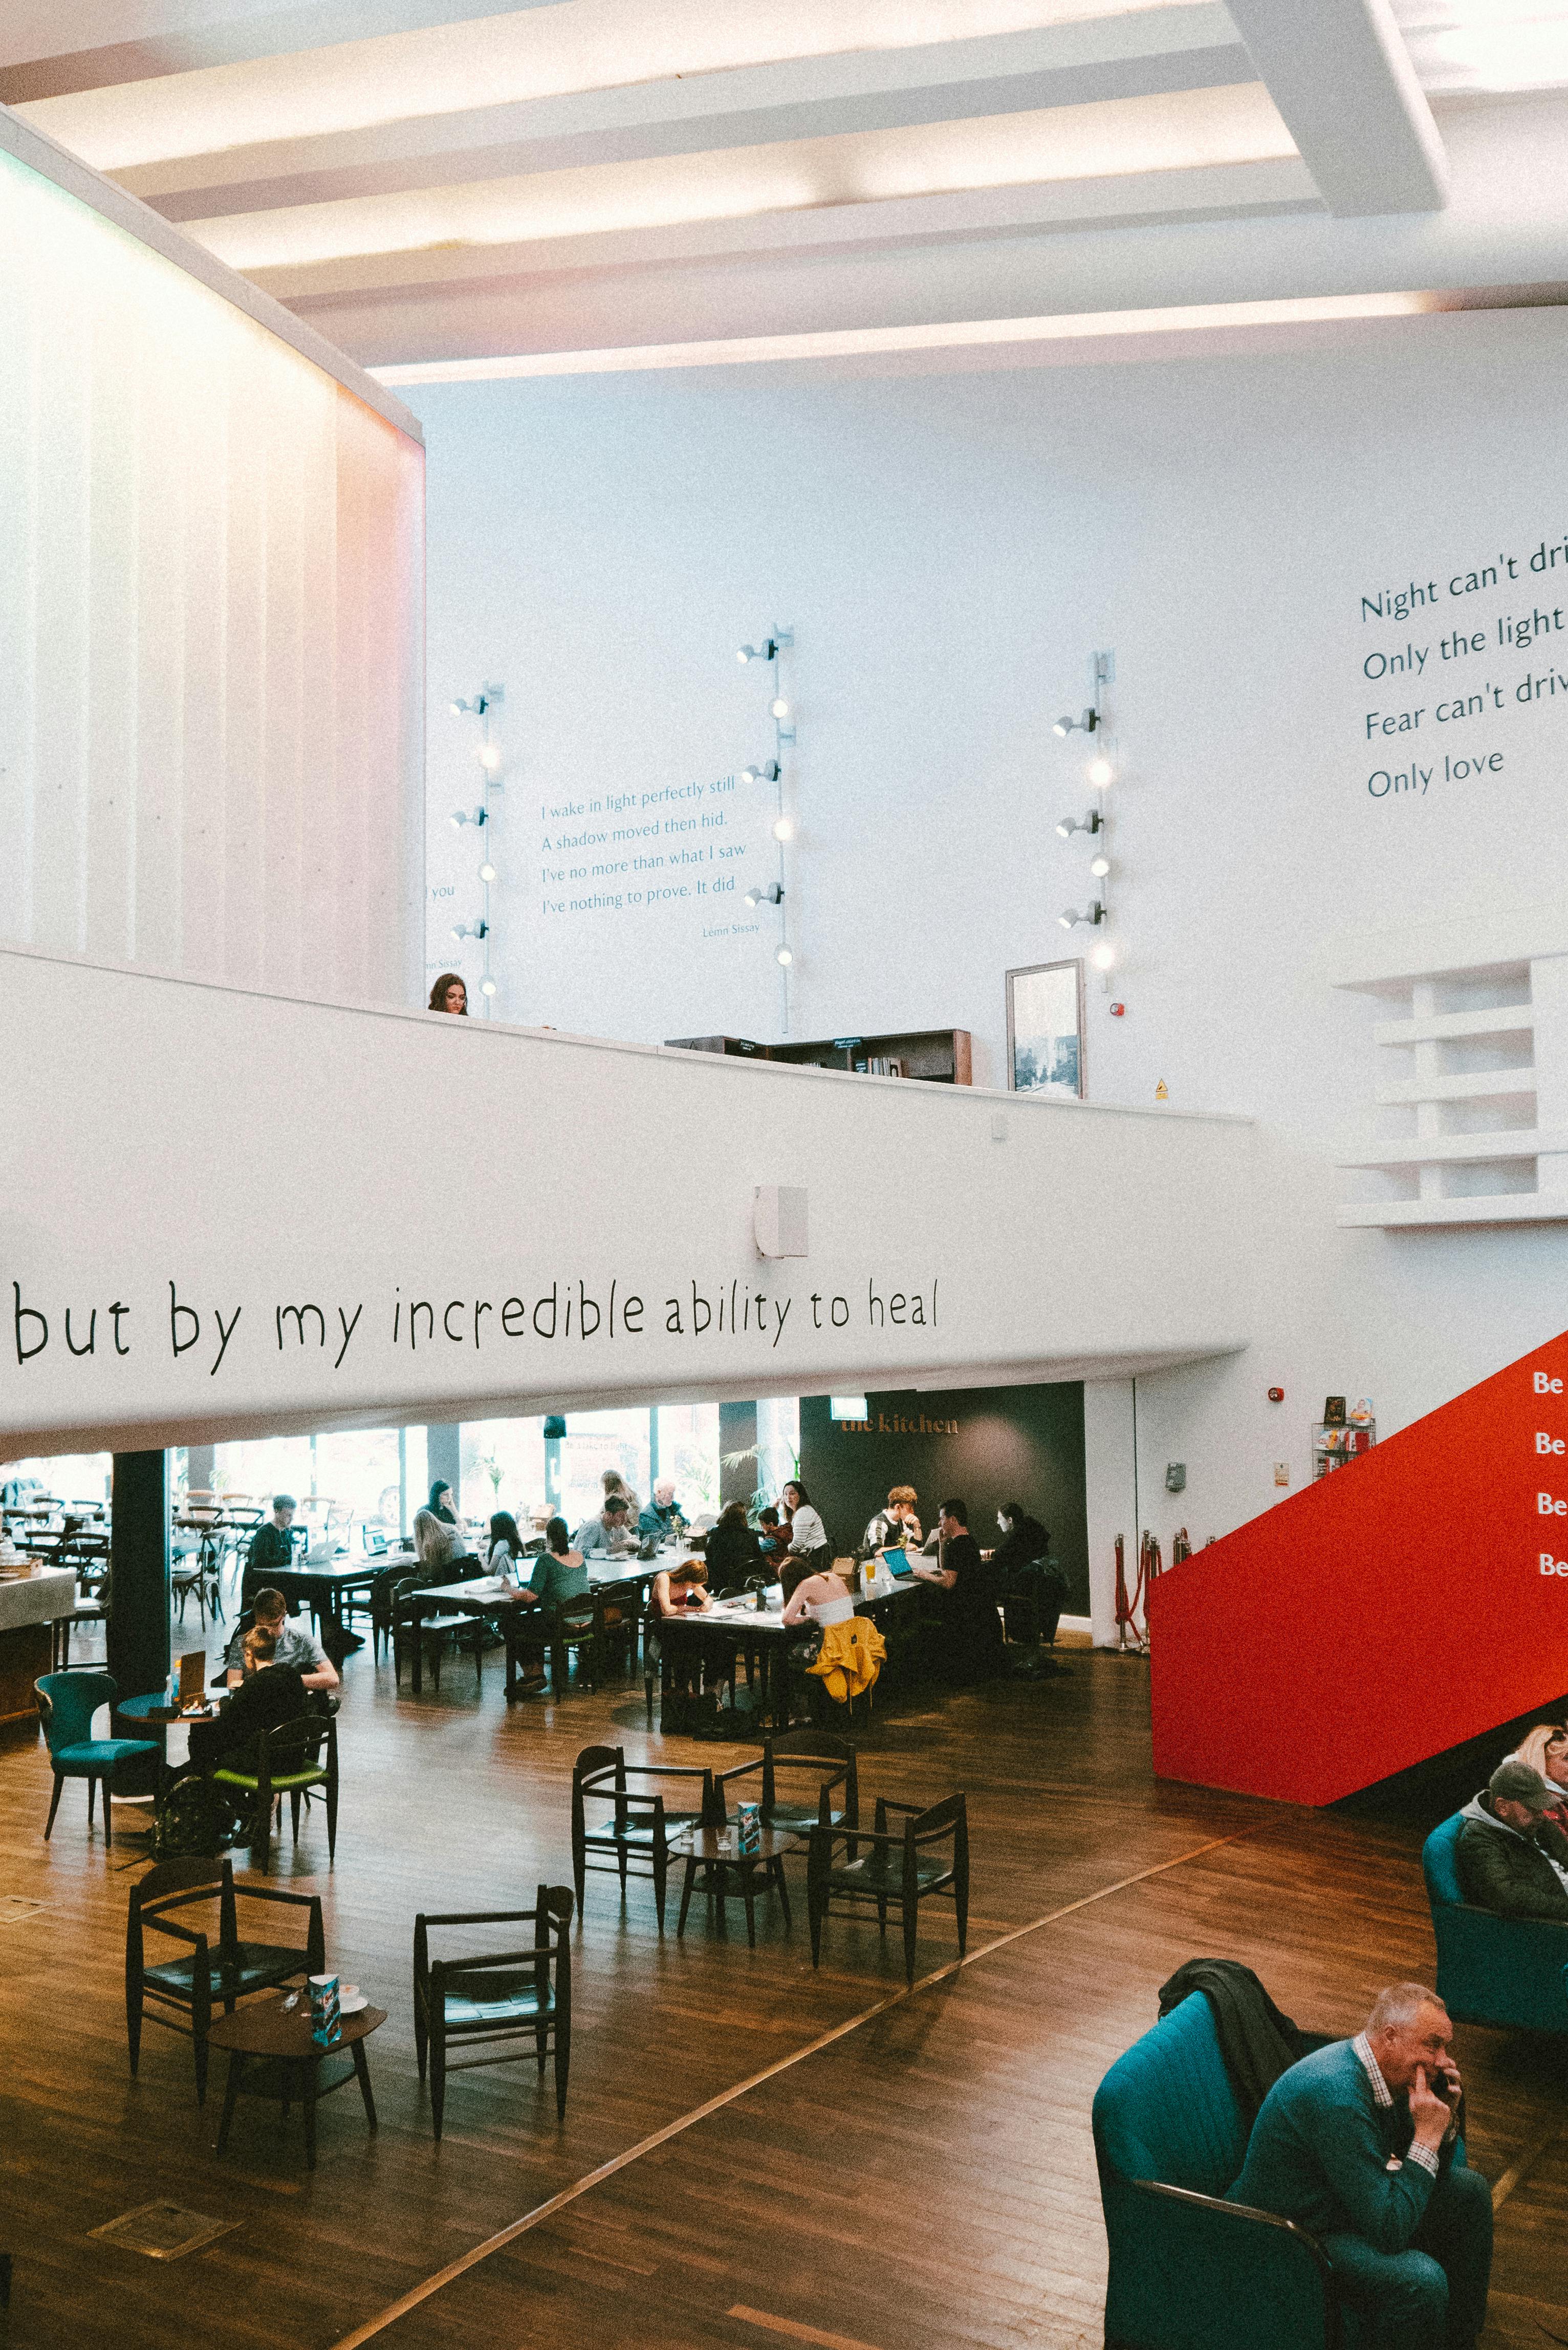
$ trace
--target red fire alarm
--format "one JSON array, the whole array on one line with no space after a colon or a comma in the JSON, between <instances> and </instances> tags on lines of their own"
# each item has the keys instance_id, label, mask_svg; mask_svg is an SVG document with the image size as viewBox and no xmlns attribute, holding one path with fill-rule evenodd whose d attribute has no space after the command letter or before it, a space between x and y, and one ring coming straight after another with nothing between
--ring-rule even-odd
<instances>
[{"instance_id":1,"label":"red fire alarm","mask_svg":"<svg viewBox=\"0 0 1568 2350\"><path fill-rule=\"evenodd\" d=\"M1125 1015L1126 1007L1124 1003L1117 1001L1110 1003L1109 1010L1112 1016L1121 1017Z\"/></svg>"},{"instance_id":2,"label":"red fire alarm","mask_svg":"<svg viewBox=\"0 0 1568 2350\"><path fill-rule=\"evenodd\" d=\"M1268 1388L1268 1399L1272 1401L1277 1403L1282 1402L1284 1399L1284 1389L1278 1386Z\"/></svg>"}]
</instances>

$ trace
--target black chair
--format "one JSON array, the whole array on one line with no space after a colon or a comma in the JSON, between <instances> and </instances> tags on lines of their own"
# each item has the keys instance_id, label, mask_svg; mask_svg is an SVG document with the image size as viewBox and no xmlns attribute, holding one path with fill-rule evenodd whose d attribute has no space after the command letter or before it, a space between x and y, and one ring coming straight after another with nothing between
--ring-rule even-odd
<instances>
[{"instance_id":1,"label":"black chair","mask_svg":"<svg viewBox=\"0 0 1568 2350\"><path fill-rule=\"evenodd\" d=\"M329 1846L329 1864L334 1863L338 1793L338 1768L336 1719L312 1712L265 1731L228 1762L222 1761L209 1773L217 1783L254 1795L251 1847L253 1866L265 1874L269 1861L273 1804L286 1794L290 1798L293 1842L298 1842L301 1800L307 1791L319 1786L324 1793Z\"/></svg>"},{"instance_id":2,"label":"black chair","mask_svg":"<svg viewBox=\"0 0 1568 2350\"><path fill-rule=\"evenodd\" d=\"M396 1604L410 1592L423 1586L422 1571L405 1562L379 1572L370 1590L369 1601L372 1638L373 1660L379 1663L384 1644L389 1652L394 1647Z\"/></svg>"},{"instance_id":3,"label":"black chair","mask_svg":"<svg viewBox=\"0 0 1568 2350\"><path fill-rule=\"evenodd\" d=\"M714 1805L721 1823L725 1817L726 1791L737 1782L760 1773L759 1808L763 1823L785 1834L805 1837L814 1827L855 1827L859 1820L857 1753L854 1744L812 1730L804 1729L764 1739L762 1756L715 1775ZM793 1799L779 1793L779 1775L799 1773L816 1782L814 1793Z\"/></svg>"},{"instance_id":4,"label":"black chair","mask_svg":"<svg viewBox=\"0 0 1568 2350\"><path fill-rule=\"evenodd\" d=\"M579 1658L579 1678L589 1691L597 1688L598 1612L597 1597L590 1594L561 1602L549 1611L548 1637L552 1692L557 1700L566 1695L570 1659L574 1653Z\"/></svg>"},{"instance_id":5,"label":"black chair","mask_svg":"<svg viewBox=\"0 0 1568 2350\"><path fill-rule=\"evenodd\" d=\"M580 1752L573 1771L572 1808L573 1867L578 1915L584 1910L586 1876L587 1872L618 1874L624 1900L630 1863L644 1863L653 1881L660 1933L663 1929L671 1835L713 1818L713 1788L711 1769L691 1766L628 1764L623 1750L594 1745ZM632 1789L630 1780L701 1783L697 1810L668 1808L661 1790ZM612 1807L608 1817L588 1822L588 1805L607 1802ZM610 1862L589 1862L589 1854L609 1855Z\"/></svg>"},{"instance_id":6,"label":"black chair","mask_svg":"<svg viewBox=\"0 0 1568 2350\"><path fill-rule=\"evenodd\" d=\"M308 1909L307 1939L304 1948L240 1939L232 1861L191 1856L164 1862L149 1870L130 1889L126 1943L125 1991L130 2073L137 2076L143 2020L192 2036L198 2105L204 2101L208 2071L207 2033L214 2002L231 2013L241 1997L288 1982L297 1976L326 1971L321 1897L246 1885L239 1889L244 1899ZM218 1904L216 1948L208 1933L175 1920L171 1913L214 1901ZM150 1931L185 1946L188 1955L147 1965L144 1938Z\"/></svg>"},{"instance_id":7,"label":"black chair","mask_svg":"<svg viewBox=\"0 0 1568 2350\"><path fill-rule=\"evenodd\" d=\"M441 1685L441 1659L448 1644L460 1648L466 1639L472 1650L476 1672L476 1686L483 1687L483 1651L486 1627L483 1617L453 1611L449 1614L425 1615L417 1623L417 1637L424 1646L437 1693ZM416 1636L415 1607L411 1596L406 1595L395 1600L392 1612L392 1643L395 1679L400 1688L404 1659L410 1655ZM433 1578L426 1575L414 1588L429 1588Z\"/></svg>"},{"instance_id":8,"label":"black chair","mask_svg":"<svg viewBox=\"0 0 1568 2350\"><path fill-rule=\"evenodd\" d=\"M567 1888L539 1886L534 1911L417 1915L414 1938L414 2019L420 2080L424 2083L428 2058L434 2137L441 2137L447 2072L516 2061L528 2052L516 2050L449 2062L449 2047L531 2038L541 2079L547 2054L553 2052L557 2117L565 2118L571 2040L571 1966L568 1930L574 1902ZM532 1925L531 1947L431 1961L430 1929L503 1925Z\"/></svg>"},{"instance_id":9,"label":"black chair","mask_svg":"<svg viewBox=\"0 0 1568 2350\"><path fill-rule=\"evenodd\" d=\"M873 1828L814 1826L810 1833L807 1881L808 1907L814 1967L818 1964L822 1925L833 1900L876 1904L880 1930L885 1934L889 1904L898 1906L903 1931L907 1981L912 1988L919 1902L936 1894L954 1898L961 1958L966 1950L969 1885L969 1855L965 1796L959 1793L927 1809L878 1797ZM891 1811L906 1814L901 1832L888 1832L887 1816ZM844 1859L835 1857L839 1846L846 1848Z\"/></svg>"}]
</instances>

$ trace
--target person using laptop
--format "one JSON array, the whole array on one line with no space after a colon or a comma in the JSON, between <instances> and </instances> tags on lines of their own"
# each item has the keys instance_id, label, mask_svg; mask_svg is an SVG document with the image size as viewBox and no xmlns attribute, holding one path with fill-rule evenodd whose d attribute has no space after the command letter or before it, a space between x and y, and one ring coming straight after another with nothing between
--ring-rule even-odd
<instances>
[{"instance_id":1,"label":"person using laptop","mask_svg":"<svg viewBox=\"0 0 1568 2350\"><path fill-rule=\"evenodd\" d=\"M961 1682L987 1678L1000 1670L1005 1662L1004 1638L1000 1611L1000 1593L992 1562L986 1562L968 1527L966 1502L957 1497L942 1502L938 1530L940 1546L936 1565L919 1565L914 1572L943 1591L944 1655L951 1679Z\"/></svg>"},{"instance_id":2,"label":"person using laptop","mask_svg":"<svg viewBox=\"0 0 1568 2350\"><path fill-rule=\"evenodd\" d=\"M238 1690L247 1674L247 1635L253 1627L265 1629L274 1638L274 1653L271 1662L297 1670L306 1691L334 1691L339 1687L339 1675L316 1635L302 1622L289 1619L282 1593L265 1586L255 1593L251 1616L239 1623L227 1647L224 1660L227 1688Z\"/></svg>"},{"instance_id":3,"label":"person using laptop","mask_svg":"<svg viewBox=\"0 0 1568 2350\"><path fill-rule=\"evenodd\" d=\"M628 1504L624 1493L610 1492L607 1494L600 1515L584 1523L575 1536L575 1546L587 1556L622 1556L637 1547L637 1539L631 1529Z\"/></svg>"},{"instance_id":4,"label":"person using laptop","mask_svg":"<svg viewBox=\"0 0 1568 2350\"><path fill-rule=\"evenodd\" d=\"M918 1546L923 1538L916 1507L918 1497L915 1487L907 1484L895 1486L889 1490L885 1507L875 1514L867 1524L863 1545L867 1551L883 1551L900 1547L911 1541Z\"/></svg>"}]
</instances>

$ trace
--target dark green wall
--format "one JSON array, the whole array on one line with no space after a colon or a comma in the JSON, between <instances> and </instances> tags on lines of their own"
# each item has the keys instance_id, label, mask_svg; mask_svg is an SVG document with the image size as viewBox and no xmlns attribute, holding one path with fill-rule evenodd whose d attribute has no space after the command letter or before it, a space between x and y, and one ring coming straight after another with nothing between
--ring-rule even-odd
<instances>
[{"instance_id":1,"label":"dark green wall","mask_svg":"<svg viewBox=\"0 0 1568 2350\"><path fill-rule=\"evenodd\" d=\"M929 1533L940 1501L954 1494L968 1502L971 1529L984 1548L996 1544L995 1512L1004 1501L1018 1500L1050 1529L1053 1553L1068 1581L1067 1613L1089 1613L1083 1392L1081 1382L1026 1387L868 1396L869 1432L831 1420L827 1397L800 1399L802 1475L838 1553L857 1546L867 1523L893 1483L911 1483L919 1492L922 1528Z\"/></svg>"}]
</instances>

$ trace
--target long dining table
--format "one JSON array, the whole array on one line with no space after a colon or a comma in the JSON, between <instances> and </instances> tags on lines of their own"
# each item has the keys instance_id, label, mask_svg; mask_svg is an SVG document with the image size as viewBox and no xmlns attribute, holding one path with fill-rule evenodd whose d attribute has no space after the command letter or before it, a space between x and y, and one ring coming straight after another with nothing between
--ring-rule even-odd
<instances>
[{"instance_id":1,"label":"long dining table","mask_svg":"<svg viewBox=\"0 0 1568 2350\"><path fill-rule=\"evenodd\" d=\"M717 1631L732 1637L735 1648L754 1649L760 1676L754 1711L757 1726L781 1732L790 1728L788 1657L791 1641L808 1638L813 1627L810 1618L785 1625L782 1602L763 1606L759 1599L712 1601L707 1607L664 1618L659 1626L661 1713L678 1670L684 1676L691 1669L691 1651ZM898 1578L889 1591L854 1595L855 1612L883 1625L891 1610L906 1603L909 1595L931 1587L919 1575Z\"/></svg>"},{"instance_id":2,"label":"long dining table","mask_svg":"<svg viewBox=\"0 0 1568 2350\"><path fill-rule=\"evenodd\" d=\"M408 1592L413 1640L411 1688L416 1695L422 1690L422 1643L419 1637L420 1625L427 1616L450 1611L478 1617L515 1619L536 1605L521 1589L507 1585L498 1576L488 1575ZM640 1607L652 1579L683 1554L673 1553L649 1562L631 1555L618 1559L592 1557L586 1562L590 1593L597 1595L623 1590L633 1603ZM515 1660L513 1640L507 1640L506 1697L509 1703L515 1696ZM520 1572L531 1572L535 1561L528 1557L519 1562Z\"/></svg>"}]
</instances>

